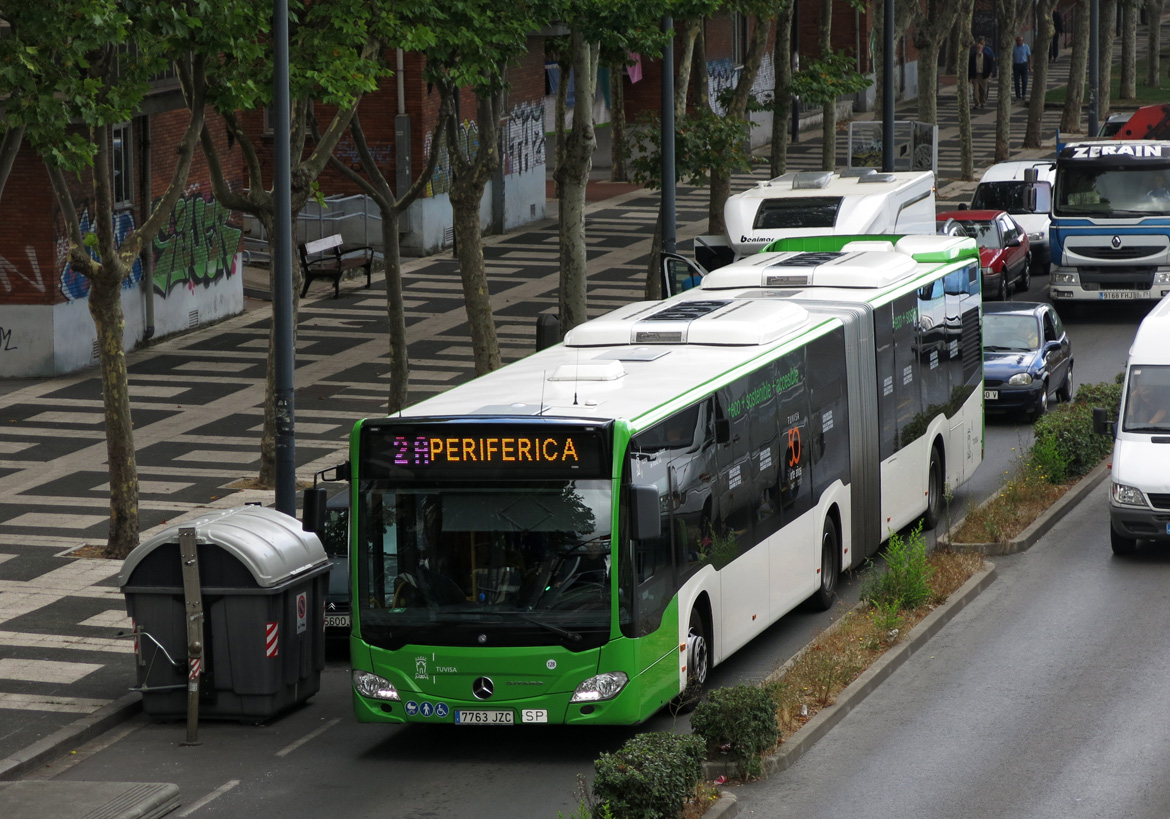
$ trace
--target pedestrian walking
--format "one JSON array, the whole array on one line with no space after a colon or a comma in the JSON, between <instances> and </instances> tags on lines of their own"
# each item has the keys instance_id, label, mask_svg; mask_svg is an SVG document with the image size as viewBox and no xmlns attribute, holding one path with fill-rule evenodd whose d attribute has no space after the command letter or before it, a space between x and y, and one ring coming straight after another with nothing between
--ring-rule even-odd
<instances>
[{"instance_id":1,"label":"pedestrian walking","mask_svg":"<svg viewBox=\"0 0 1170 819\"><path fill-rule=\"evenodd\" d=\"M1050 52L1049 56L1050 62L1058 59L1060 49L1059 44L1060 38L1064 31L1063 24L1063 18L1059 10L1054 7L1052 16L1053 24L1053 33L1050 48Z\"/></svg>"},{"instance_id":2,"label":"pedestrian walking","mask_svg":"<svg viewBox=\"0 0 1170 819\"><path fill-rule=\"evenodd\" d=\"M1027 92L1028 76L1030 68L1031 52L1029 45L1024 42L1024 38L1018 35L1012 50L1012 63L1013 87L1016 99L1023 101L1026 97Z\"/></svg>"},{"instance_id":3,"label":"pedestrian walking","mask_svg":"<svg viewBox=\"0 0 1170 819\"><path fill-rule=\"evenodd\" d=\"M995 53L990 43L988 42L986 37L981 36L977 38L977 44L982 44L984 49L984 54L993 58L995 58Z\"/></svg>"},{"instance_id":4,"label":"pedestrian walking","mask_svg":"<svg viewBox=\"0 0 1170 819\"><path fill-rule=\"evenodd\" d=\"M995 60L993 56L987 53L984 45L981 41L976 43L975 47L969 57L968 72L968 77L972 85L973 95L973 108L982 109L987 102L989 85L989 79L995 71Z\"/></svg>"}]
</instances>

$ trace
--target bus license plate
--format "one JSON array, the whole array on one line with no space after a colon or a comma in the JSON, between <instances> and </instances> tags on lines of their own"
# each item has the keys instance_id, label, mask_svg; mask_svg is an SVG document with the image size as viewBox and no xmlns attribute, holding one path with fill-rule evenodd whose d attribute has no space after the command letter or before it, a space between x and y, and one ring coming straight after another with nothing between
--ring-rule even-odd
<instances>
[{"instance_id":1,"label":"bus license plate","mask_svg":"<svg viewBox=\"0 0 1170 819\"><path fill-rule=\"evenodd\" d=\"M324 624L325 628L348 628L350 625L350 616L347 614L342 614L338 615L325 615Z\"/></svg>"},{"instance_id":2,"label":"bus license plate","mask_svg":"<svg viewBox=\"0 0 1170 819\"><path fill-rule=\"evenodd\" d=\"M455 710L455 724L464 725L514 725L514 712L510 710L498 710L479 709L475 710Z\"/></svg>"},{"instance_id":3,"label":"bus license plate","mask_svg":"<svg viewBox=\"0 0 1170 819\"><path fill-rule=\"evenodd\" d=\"M984 390L984 400L998 400L998 391L990 390Z\"/></svg>"},{"instance_id":4,"label":"bus license plate","mask_svg":"<svg viewBox=\"0 0 1170 819\"><path fill-rule=\"evenodd\" d=\"M1108 290L1106 291L1100 291L1100 296L1101 300L1131 300L1138 299L1139 295L1136 291L1128 290Z\"/></svg>"}]
</instances>

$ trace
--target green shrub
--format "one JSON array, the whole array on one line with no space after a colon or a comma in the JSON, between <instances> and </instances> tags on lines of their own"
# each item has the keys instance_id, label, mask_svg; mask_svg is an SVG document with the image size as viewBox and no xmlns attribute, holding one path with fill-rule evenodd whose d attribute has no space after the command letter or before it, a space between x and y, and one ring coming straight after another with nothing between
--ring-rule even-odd
<instances>
[{"instance_id":1,"label":"green shrub","mask_svg":"<svg viewBox=\"0 0 1170 819\"><path fill-rule=\"evenodd\" d=\"M1103 382L1081 385L1074 398L1074 403L1084 404L1090 407L1105 407L1109 419L1116 419L1118 415L1122 390L1121 381L1123 374L1119 374L1117 381L1113 383Z\"/></svg>"},{"instance_id":2,"label":"green shrub","mask_svg":"<svg viewBox=\"0 0 1170 819\"><path fill-rule=\"evenodd\" d=\"M693 793L702 775L703 743L701 737L663 732L652 732L637 735L626 742L613 754L604 753L594 762L595 774L592 789L597 802L593 810L593 819L601 819L608 815L629 819L675 819Z\"/></svg>"},{"instance_id":3,"label":"green shrub","mask_svg":"<svg viewBox=\"0 0 1170 819\"><path fill-rule=\"evenodd\" d=\"M1112 449L1113 439L1108 435L1093 432L1092 407L1101 405L1076 402L1078 403L1060 405L1038 420L1034 426L1034 440L1031 451L1031 458L1053 484L1085 475L1099 463ZM1111 410L1116 418L1116 406Z\"/></svg>"},{"instance_id":4,"label":"green shrub","mask_svg":"<svg viewBox=\"0 0 1170 819\"><path fill-rule=\"evenodd\" d=\"M711 691L707 699L697 706L691 717L691 727L706 745L708 759L723 752L743 777L758 775L761 769L760 756L775 746L779 739L779 730L776 717L776 703L770 694L762 688L754 685L739 685Z\"/></svg>"},{"instance_id":5,"label":"green shrub","mask_svg":"<svg viewBox=\"0 0 1170 819\"><path fill-rule=\"evenodd\" d=\"M885 553L886 572L870 572L862 588L862 598L876 607L914 609L926 603L931 597L930 581L932 570L927 560L926 541L922 534L921 520L910 533L906 541L897 532L891 532Z\"/></svg>"}]
</instances>

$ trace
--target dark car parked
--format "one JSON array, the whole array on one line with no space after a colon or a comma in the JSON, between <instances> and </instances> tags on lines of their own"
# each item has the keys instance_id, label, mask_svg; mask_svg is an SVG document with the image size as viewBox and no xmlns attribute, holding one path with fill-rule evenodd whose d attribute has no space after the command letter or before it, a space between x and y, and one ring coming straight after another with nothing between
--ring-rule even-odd
<instances>
[{"instance_id":1,"label":"dark car parked","mask_svg":"<svg viewBox=\"0 0 1170 819\"><path fill-rule=\"evenodd\" d=\"M984 403L986 412L1020 412L1035 420L1047 410L1050 395L1054 394L1058 401L1071 401L1074 389L1072 346L1067 333L1055 309L1047 303L1007 302L984 304Z\"/></svg>"},{"instance_id":2,"label":"dark car parked","mask_svg":"<svg viewBox=\"0 0 1170 819\"><path fill-rule=\"evenodd\" d=\"M326 516L321 537L322 544L330 563L329 581L325 604L324 624L327 635L335 636L348 635L350 628L350 579L348 557L349 515L349 499L348 490L341 490L330 496L326 504Z\"/></svg>"},{"instance_id":3,"label":"dark car parked","mask_svg":"<svg viewBox=\"0 0 1170 819\"><path fill-rule=\"evenodd\" d=\"M979 248L983 297L985 301L991 299L1006 300L1012 289L1023 291L1029 290L1031 277L1031 256L1028 235L1007 212L992 210L957 210L937 214L937 222L944 223L952 220L962 225L970 236L974 238Z\"/></svg>"}]
</instances>

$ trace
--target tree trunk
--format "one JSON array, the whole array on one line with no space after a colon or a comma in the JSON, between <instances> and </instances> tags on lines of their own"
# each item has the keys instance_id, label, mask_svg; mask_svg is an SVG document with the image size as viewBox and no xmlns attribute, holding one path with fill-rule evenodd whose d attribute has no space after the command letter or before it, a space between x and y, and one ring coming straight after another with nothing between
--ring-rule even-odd
<instances>
[{"instance_id":1,"label":"tree trunk","mask_svg":"<svg viewBox=\"0 0 1170 819\"><path fill-rule=\"evenodd\" d=\"M695 44L695 58L696 64L693 71L695 92L694 107L710 109L710 97L709 90L710 86L705 35L705 30L701 25ZM682 100L684 113L687 107L687 99Z\"/></svg>"},{"instance_id":2,"label":"tree trunk","mask_svg":"<svg viewBox=\"0 0 1170 819\"><path fill-rule=\"evenodd\" d=\"M940 39L936 37L931 39L919 48L918 73L919 83L918 106L918 115L919 121L937 125L937 96L938 78L937 69L940 44Z\"/></svg>"},{"instance_id":3,"label":"tree trunk","mask_svg":"<svg viewBox=\"0 0 1170 819\"><path fill-rule=\"evenodd\" d=\"M1062 133L1084 133L1081 121L1081 110L1083 99L1088 56L1089 28L1089 0L1077 0L1076 10L1073 16L1076 27L1074 31L1068 83L1065 104L1062 114L1060 129Z\"/></svg>"},{"instance_id":4,"label":"tree trunk","mask_svg":"<svg viewBox=\"0 0 1170 819\"><path fill-rule=\"evenodd\" d=\"M586 189L592 166L592 156L597 143L593 121L593 105L598 43L586 42L578 27L573 27L571 56L574 69L576 102L573 127L567 137L564 157L554 174L560 190L559 215L560 240L559 317L561 335L587 320L587 260L585 232Z\"/></svg>"},{"instance_id":5,"label":"tree trunk","mask_svg":"<svg viewBox=\"0 0 1170 819\"><path fill-rule=\"evenodd\" d=\"M675 87L675 116L676 122L681 120L685 115L687 108L688 92L692 77L692 73L695 63L695 46L701 31L701 19L688 19L683 25L683 35L680 51L680 56Z\"/></svg>"},{"instance_id":6,"label":"tree trunk","mask_svg":"<svg viewBox=\"0 0 1170 819\"><path fill-rule=\"evenodd\" d=\"M660 270L663 248L663 220L661 209L659 209L649 257L646 280L644 290L644 298L650 301L663 299L661 283Z\"/></svg>"},{"instance_id":7,"label":"tree trunk","mask_svg":"<svg viewBox=\"0 0 1170 819\"><path fill-rule=\"evenodd\" d=\"M1160 43L1161 21L1164 5L1164 0L1146 0L1145 5L1147 21L1147 76L1144 85L1151 88L1159 88L1160 64ZM1087 7L1087 0L1082 0L1079 4ZM1083 14L1086 19L1085 28L1087 33L1087 14ZM1081 36L1078 26L1077 37Z\"/></svg>"},{"instance_id":8,"label":"tree trunk","mask_svg":"<svg viewBox=\"0 0 1170 819\"><path fill-rule=\"evenodd\" d=\"M1052 15L1056 0L1041 0L1035 9L1038 22L1036 42L1043 45L1043 50L1038 47L1033 53L1032 57L1034 70L1030 82L1032 91L1029 101L1029 112L1022 148L1041 148L1043 115L1049 68L1049 54L1054 28Z\"/></svg>"},{"instance_id":9,"label":"tree trunk","mask_svg":"<svg viewBox=\"0 0 1170 819\"><path fill-rule=\"evenodd\" d=\"M124 343L125 320L121 302L122 284L126 271L116 266L112 269L98 268L90 279L89 310L95 325L99 349L110 494L109 534L105 552L107 556L124 558L139 542L139 488Z\"/></svg>"},{"instance_id":10,"label":"tree trunk","mask_svg":"<svg viewBox=\"0 0 1170 819\"><path fill-rule=\"evenodd\" d=\"M770 154L770 172L772 177L777 177L786 172L786 155L793 112L791 89L792 75L792 50L791 46L792 4L787 3L777 18L773 54L774 76L773 96L774 100Z\"/></svg>"},{"instance_id":11,"label":"tree trunk","mask_svg":"<svg viewBox=\"0 0 1170 819\"><path fill-rule=\"evenodd\" d=\"M474 157L463 157L460 161L449 194L452 207L455 239L471 339L476 376L482 375L499 368L501 361L483 254L482 231L479 212L487 182L492 177L499 162L496 105L486 94L480 94L477 101L479 135L478 146ZM450 154L462 156L454 123L447 133Z\"/></svg>"},{"instance_id":12,"label":"tree trunk","mask_svg":"<svg viewBox=\"0 0 1170 819\"><path fill-rule=\"evenodd\" d=\"M973 45L972 22L974 0L961 0L957 24L958 63L957 84L957 100L959 119L959 131L961 162L961 178L965 181L974 181L973 141L971 119L971 88L968 76L968 55Z\"/></svg>"},{"instance_id":13,"label":"tree trunk","mask_svg":"<svg viewBox=\"0 0 1170 819\"><path fill-rule=\"evenodd\" d=\"M1103 122L1108 115L1111 104L1111 84L1115 35L1116 6L1117 0L1099 0L1099 19L1101 23L1099 33L1099 55L1098 62L1099 80L1097 84L1098 92L1098 109L1099 121Z\"/></svg>"},{"instance_id":14,"label":"tree trunk","mask_svg":"<svg viewBox=\"0 0 1170 819\"><path fill-rule=\"evenodd\" d=\"M611 182L629 182L627 162L629 153L626 130L624 87L625 62L615 62L610 69L610 95L612 103L611 114Z\"/></svg>"},{"instance_id":15,"label":"tree trunk","mask_svg":"<svg viewBox=\"0 0 1170 819\"><path fill-rule=\"evenodd\" d=\"M1009 16L1003 13L1004 6L1010 7L1011 0L998 0L1000 27L999 38L996 48L996 82L997 94L996 109L997 113L994 158L996 162L1006 161L1010 156L1010 120L1012 100L1012 50L1016 28L1011 24Z\"/></svg>"},{"instance_id":16,"label":"tree trunk","mask_svg":"<svg viewBox=\"0 0 1170 819\"><path fill-rule=\"evenodd\" d=\"M1136 98L1136 56L1137 24L1139 17L1139 9L1134 5L1127 3L1123 7L1122 42L1121 71L1120 76L1119 95L1120 99L1129 100Z\"/></svg>"},{"instance_id":17,"label":"tree trunk","mask_svg":"<svg viewBox=\"0 0 1170 819\"><path fill-rule=\"evenodd\" d=\"M824 171L834 171L836 166L836 98L822 104L822 149L821 166ZM832 0L821 0L821 6L818 27L818 48L821 55L832 54Z\"/></svg>"}]
</instances>

